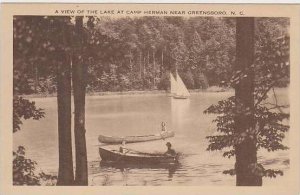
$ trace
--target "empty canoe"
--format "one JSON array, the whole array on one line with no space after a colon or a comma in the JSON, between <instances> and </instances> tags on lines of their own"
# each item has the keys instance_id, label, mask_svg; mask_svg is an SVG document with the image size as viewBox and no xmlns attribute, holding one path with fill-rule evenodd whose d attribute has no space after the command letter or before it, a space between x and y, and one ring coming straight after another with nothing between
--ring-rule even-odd
<instances>
[{"instance_id":1,"label":"empty canoe","mask_svg":"<svg viewBox=\"0 0 300 195\"><path fill-rule=\"evenodd\" d=\"M120 137L114 136L109 136L99 135L98 139L100 143L116 144L120 144L124 141L127 143L132 143L150 141L163 139L167 138L172 137L176 134L172 131L165 131L165 132L152 135L131 136Z\"/></svg>"}]
</instances>

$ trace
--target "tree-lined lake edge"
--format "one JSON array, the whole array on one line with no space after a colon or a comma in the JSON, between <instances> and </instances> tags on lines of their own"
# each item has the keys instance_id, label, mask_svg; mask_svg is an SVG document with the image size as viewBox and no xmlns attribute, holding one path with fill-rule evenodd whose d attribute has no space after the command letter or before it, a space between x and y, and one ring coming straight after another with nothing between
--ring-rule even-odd
<instances>
[{"instance_id":1,"label":"tree-lined lake edge","mask_svg":"<svg viewBox=\"0 0 300 195\"><path fill-rule=\"evenodd\" d=\"M107 97L114 96L128 96L135 95L133 96L140 95L166 95L170 92L167 90L133 90L131 91L115 91L95 92L87 92L86 96L103 96ZM230 92L234 92L234 89L230 88L222 88L214 86L213 86L206 89L191 89L188 91L192 94L201 93L217 93ZM25 98L40 98L53 97L57 97L57 93L53 93L51 94L34 94L26 95L27 94L19 95ZM289 86L285 87L276 87L276 91L282 91L286 92L289 90Z\"/></svg>"},{"instance_id":2,"label":"tree-lined lake edge","mask_svg":"<svg viewBox=\"0 0 300 195\"><path fill-rule=\"evenodd\" d=\"M108 91L100 92L102 91L96 92L87 92L86 96L110 96L129 95L160 95L167 94L170 92L167 90L131 90L129 91ZM214 92L212 93L227 92L235 91L231 88L223 88L212 86L214 87L212 87L205 89L192 89L188 91L191 93L205 93L205 92L209 93ZM57 93L45 94L47 93L43 94L25 94L19 95L25 98L38 98L53 97L57 97Z\"/></svg>"}]
</instances>

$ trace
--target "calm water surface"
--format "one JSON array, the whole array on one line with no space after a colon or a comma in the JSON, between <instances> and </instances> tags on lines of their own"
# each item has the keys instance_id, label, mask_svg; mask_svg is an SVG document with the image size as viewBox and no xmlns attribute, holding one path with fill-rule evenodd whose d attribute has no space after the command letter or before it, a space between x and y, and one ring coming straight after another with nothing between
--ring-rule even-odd
<instances>
[{"instance_id":1,"label":"calm water surface","mask_svg":"<svg viewBox=\"0 0 300 195\"><path fill-rule=\"evenodd\" d=\"M89 96L86 100L86 133L89 167L89 185L235 185L235 177L222 174L222 170L231 169L234 165L234 159L223 158L221 152L211 152L205 151L208 143L205 137L215 133L215 125L211 123L214 116L203 114L203 112L209 105L217 103L220 100L230 96L233 92L226 92L222 93L201 93L193 94L189 100L174 100L164 95L158 95L98 96ZM180 160L180 164L175 167L145 167L141 166L137 167L132 166L123 168L99 165L101 160L98 151L98 143L97 138L99 134L120 136L133 135L153 134L160 131L162 120L167 124L167 128L176 132L175 137L170 139L143 143L127 144L128 148L150 152L163 152L167 149L165 145L166 141L170 141L176 151L183 154ZM40 169L46 172L56 173L58 169L58 152L57 111L56 98L43 98L33 99L39 107L44 108L46 113L46 117L39 121L29 120L24 122L22 130L14 134L14 150L19 145L25 146L27 156L37 161ZM266 168L284 169L285 175L289 174L288 151L283 151L272 153L261 151L259 154L259 161L264 164ZM276 179L264 179L264 185L280 185L287 177L283 176ZM282 92L279 97L281 101L287 101L286 92Z\"/></svg>"}]
</instances>

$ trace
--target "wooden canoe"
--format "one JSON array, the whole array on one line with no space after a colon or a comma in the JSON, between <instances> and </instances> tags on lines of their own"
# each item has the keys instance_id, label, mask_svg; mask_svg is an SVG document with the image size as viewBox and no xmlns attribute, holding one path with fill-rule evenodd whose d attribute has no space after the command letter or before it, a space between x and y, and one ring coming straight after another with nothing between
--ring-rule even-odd
<instances>
[{"instance_id":1,"label":"wooden canoe","mask_svg":"<svg viewBox=\"0 0 300 195\"><path fill-rule=\"evenodd\" d=\"M174 137L175 133L172 131L165 131L164 133L160 133L151 135L131 136L122 137L112 136L99 135L98 140L98 141L102 143L113 144L121 144L124 140L125 142L126 143L131 143L142 142L158 140L167 138L172 137Z\"/></svg>"},{"instance_id":2,"label":"wooden canoe","mask_svg":"<svg viewBox=\"0 0 300 195\"><path fill-rule=\"evenodd\" d=\"M102 160L103 161L109 162L126 163L150 164L173 164L178 162L178 156L169 156L162 154L145 153L141 152L127 150L129 151L121 153L117 150L108 149L100 147L99 149L99 153Z\"/></svg>"}]
</instances>

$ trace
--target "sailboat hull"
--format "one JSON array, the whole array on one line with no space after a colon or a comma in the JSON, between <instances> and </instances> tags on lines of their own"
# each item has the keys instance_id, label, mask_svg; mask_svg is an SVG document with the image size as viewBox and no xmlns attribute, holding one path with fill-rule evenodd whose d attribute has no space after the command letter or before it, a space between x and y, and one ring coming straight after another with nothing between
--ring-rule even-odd
<instances>
[{"instance_id":1,"label":"sailboat hull","mask_svg":"<svg viewBox=\"0 0 300 195\"><path fill-rule=\"evenodd\" d=\"M189 97L188 96L184 96L174 95L173 98L176 99L188 99Z\"/></svg>"}]
</instances>

